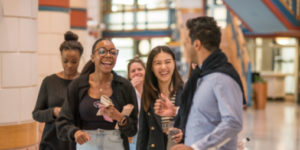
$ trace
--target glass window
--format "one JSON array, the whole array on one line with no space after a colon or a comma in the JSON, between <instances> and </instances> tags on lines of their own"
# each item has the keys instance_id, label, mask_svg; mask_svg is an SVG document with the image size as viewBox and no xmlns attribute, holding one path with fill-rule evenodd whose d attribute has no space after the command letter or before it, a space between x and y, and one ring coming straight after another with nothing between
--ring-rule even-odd
<instances>
[{"instance_id":1,"label":"glass window","mask_svg":"<svg viewBox=\"0 0 300 150\"><path fill-rule=\"evenodd\" d=\"M150 11L147 13L148 23L148 29L163 29L168 28L168 11L166 10L161 10L159 11Z\"/></svg>"},{"instance_id":2,"label":"glass window","mask_svg":"<svg viewBox=\"0 0 300 150\"><path fill-rule=\"evenodd\" d=\"M223 5L222 0L208 0L206 4L207 4L206 13L207 17L208 16L214 17L218 24L221 28L225 28L227 24L227 8Z\"/></svg>"},{"instance_id":3,"label":"glass window","mask_svg":"<svg viewBox=\"0 0 300 150\"><path fill-rule=\"evenodd\" d=\"M285 78L285 93L291 94L295 93L295 77L291 75L287 76Z\"/></svg>"},{"instance_id":4,"label":"glass window","mask_svg":"<svg viewBox=\"0 0 300 150\"><path fill-rule=\"evenodd\" d=\"M227 15L227 11L225 7L216 7L218 8L214 8L214 18L217 20L226 20Z\"/></svg>"},{"instance_id":5,"label":"glass window","mask_svg":"<svg viewBox=\"0 0 300 150\"><path fill-rule=\"evenodd\" d=\"M134 52L133 45L134 44L133 39L129 38L113 38L112 40L116 47L116 48L120 50L119 53L116 64L114 68L114 70L121 74L122 75L127 72L127 68L128 60L132 59L133 57Z\"/></svg>"},{"instance_id":6,"label":"glass window","mask_svg":"<svg viewBox=\"0 0 300 150\"><path fill-rule=\"evenodd\" d=\"M107 14L106 21L107 23L112 24L116 23L120 24L122 22L123 18L123 14L121 13L112 13L108 15Z\"/></svg>"},{"instance_id":7,"label":"glass window","mask_svg":"<svg viewBox=\"0 0 300 150\"><path fill-rule=\"evenodd\" d=\"M207 0L206 2L208 6L210 6L214 5L214 0Z\"/></svg>"},{"instance_id":8,"label":"glass window","mask_svg":"<svg viewBox=\"0 0 300 150\"><path fill-rule=\"evenodd\" d=\"M125 24L132 24L133 22L133 13L131 12L126 12L125 11L124 16L122 19Z\"/></svg>"},{"instance_id":9,"label":"glass window","mask_svg":"<svg viewBox=\"0 0 300 150\"><path fill-rule=\"evenodd\" d=\"M133 24L125 24L124 26L124 30L130 30L134 29L134 28Z\"/></svg>"},{"instance_id":10,"label":"glass window","mask_svg":"<svg viewBox=\"0 0 300 150\"><path fill-rule=\"evenodd\" d=\"M137 29L142 30L142 29L146 29L146 24L138 24L137 27Z\"/></svg>"},{"instance_id":11,"label":"glass window","mask_svg":"<svg viewBox=\"0 0 300 150\"><path fill-rule=\"evenodd\" d=\"M133 47L133 39L129 38L113 38L112 40L116 47L119 49L124 47L129 48Z\"/></svg>"},{"instance_id":12,"label":"glass window","mask_svg":"<svg viewBox=\"0 0 300 150\"><path fill-rule=\"evenodd\" d=\"M138 11L137 14L137 22L140 23L144 23L146 20L146 13L143 11Z\"/></svg>"},{"instance_id":13,"label":"glass window","mask_svg":"<svg viewBox=\"0 0 300 150\"><path fill-rule=\"evenodd\" d=\"M134 4L134 0L112 0L112 4L115 5L113 4L124 5L133 5Z\"/></svg>"},{"instance_id":14,"label":"glass window","mask_svg":"<svg viewBox=\"0 0 300 150\"><path fill-rule=\"evenodd\" d=\"M277 38L275 38L276 43L280 45L295 45L296 44L296 40L297 39L293 38L279 37Z\"/></svg>"},{"instance_id":15,"label":"glass window","mask_svg":"<svg viewBox=\"0 0 300 150\"><path fill-rule=\"evenodd\" d=\"M269 71L274 73L275 74L279 73L280 74L284 74L285 76L285 93L291 94L295 93L295 87L296 89L295 80L296 79L295 72L295 66L297 54L297 48L296 44L297 42L295 38L278 37L276 38L256 38L255 41L256 48L255 51L255 71Z\"/></svg>"},{"instance_id":16,"label":"glass window","mask_svg":"<svg viewBox=\"0 0 300 150\"><path fill-rule=\"evenodd\" d=\"M149 11L147 14L148 21L149 23L154 22L167 22L168 20L168 11L166 10L161 10L157 11Z\"/></svg>"},{"instance_id":17,"label":"glass window","mask_svg":"<svg viewBox=\"0 0 300 150\"><path fill-rule=\"evenodd\" d=\"M176 11L170 11L169 5L173 5L173 8L175 4L174 0L150 0L152 1L146 0L128 0L130 1L124 0L107 0L104 6L105 14L105 23L109 26L114 26L112 27L107 27L107 29L114 30L120 30L120 27L117 25L122 25L122 30L130 30L137 29L141 30L150 29L168 29L170 24L171 24L177 21L171 18L173 16L168 14L171 12L174 16Z\"/></svg>"},{"instance_id":18,"label":"glass window","mask_svg":"<svg viewBox=\"0 0 300 150\"><path fill-rule=\"evenodd\" d=\"M123 28L124 27L120 24L116 25L110 24L108 27L109 30L122 30Z\"/></svg>"},{"instance_id":19,"label":"glass window","mask_svg":"<svg viewBox=\"0 0 300 150\"><path fill-rule=\"evenodd\" d=\"M143 6L141 7L145 6L149 9L158 8L163 8L167 7L167 0L138 0L138 5Z\"/></svg>"},{"instance_id":20,"label":"glass window","mask_svg":"<svg viewBox=\"0 0 300 150\"><path fill-rule=\"evenodd\" d=\"M262 48L256 48L256 60L255 67L256 71L261 71L261 70L262 66L261 68L262 62Z\"/></svg>"},{"instance_id":21,"label":"glass window","mask_svg":"<svg viewBox=\"0 0 300 150\"><path fill-rule=\"evenodd\" d=\"M168 24L166 23L149 23L147 27L149 29L164 29L168 28Z\"/></svg>"},{"instance_id":22,"label":"glass window","mask_svg":"<svg viewBox=\"0 0 300 150\"><path fill-rule=\"evenodd\" d=\"M160 38L152 38L151 40L151 44L152 48L153 48L159 45L168 45L166 44L172 40L168 37L162 37Z\"/></svg>"},{"instance_id":23,"label":"glass window","mask_svg":"<svg viewBox=\"0 0 300 150\"><path fill-rule=\"evenodd\" d=\"M219 5L223 5L223 1L221 0L214 0L214 4Z\"/></svg>"},{"instance_id":24,"label":"glass window","mask_svg":"<svg viewBox=\"0 0 300 150\"><path fill-rule=\"evenodd\" d=\"M283 47L277 50L279 52L275 53L274 60L274 71L280 72L283 73L294 73L295 65L294 67L294 62L296 54L295 48L291 47Z\"/></svg>"},{"instance_id":25,"label":"glass window","mask_svg":"<svg viewBox=\"0 0 300 150\"><path fill-rule=\"evenodd\" d=\"M263 38L256 38L255 42L256 40L256 45L262 45L263 40L261 39Z\"/></svg>"}]
</instances>

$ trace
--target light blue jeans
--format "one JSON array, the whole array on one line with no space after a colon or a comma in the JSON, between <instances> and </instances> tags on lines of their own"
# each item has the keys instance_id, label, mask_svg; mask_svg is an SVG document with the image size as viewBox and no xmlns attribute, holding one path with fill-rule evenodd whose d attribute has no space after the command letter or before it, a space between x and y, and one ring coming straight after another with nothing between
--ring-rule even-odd
<instances>
[{"instance_id":1,"label":"light blue jeans","mask_svg":"<svg viewBox=\"0 0 300 150\"><path fill-rule=\"evenodd\" d=\"M131 144L130 142L130 150L136 150L137 137L138 135L137 133L134 137L133 135L132 142Z\"/></svg>"},{"instance_id":2,"label":"light blue jeans","mask_svg":"<svg viewBox=\"0 0 300 150\"><path fill-rule=\"evenodd\" d=\"M123 141L123 140L120 135L120 131L118 130L105 130L100 129L96 130L82 130L87 133L88 133L91 138L89 141L81 145L77 143L76 145L76 149L79 150L124 150Z\"/></svg>"}]
</instances>

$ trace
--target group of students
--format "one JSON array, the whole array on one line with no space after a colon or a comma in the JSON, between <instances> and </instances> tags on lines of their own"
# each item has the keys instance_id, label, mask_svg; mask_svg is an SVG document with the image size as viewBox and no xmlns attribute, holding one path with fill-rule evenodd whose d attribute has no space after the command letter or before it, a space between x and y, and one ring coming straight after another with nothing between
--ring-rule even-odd
<instances>
[{"instance_id":1,"label":"group of students","mask_svg":"<svg viewBox=\"0 0 300 150\"><path fill-rule=\"evenodd\" d=\"M156 149L161 150L171 149L180 150L198 149L203 150L221 143L227 140L220 149L237 149L237 135L242 127L242 113L243 91L238 75L219 48L221 32L214 19L210 17L198 17L188 20L187 25L189 36L187 52L192 62L198 65L192 72L185 86L177 70L175 57L171 49L167 46L158 46L152 49L148 56L146 66L137 56L128 62L128 79L123 78L113 71L119 51L115 46L113 42L107 39L99 39L94 43L90 60L79 74L77 67L83 51L82 45L78 41L77 35L69 31L65 35L65 41L61 44L60 48L63 71L46 77L41 85L36 105L32 113L35 120L41 122L45 122L45 125L40 145L40 150L65 150L69 149L88 150L127 150L131 149L144 150ZM113 105L104 107L100 100L101 96L108 96L112 101ZM129 115L125 115L122 111L128 104L134 105L133 110ZM101 111L102 115L96 115Z\"/></svg>"}]
</instances>

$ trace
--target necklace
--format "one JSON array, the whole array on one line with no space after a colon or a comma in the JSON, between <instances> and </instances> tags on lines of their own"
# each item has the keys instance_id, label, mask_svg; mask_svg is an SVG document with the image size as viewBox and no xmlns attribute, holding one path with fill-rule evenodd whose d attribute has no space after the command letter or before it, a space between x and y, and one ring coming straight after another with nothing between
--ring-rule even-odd
<instances>
[{"instance_id":1,"label":"necklace","mask_svg":"<svg viewBox=\"0 0 300 150\"><path fill-rule=\"evenodd\" d=\"M110 82L105 84L103 85L105 86L99 87L99 91L102 92L104 90L109 88L110 86Z\"/></svg>"},{"instance_id":2,"label":"necklace","mask_svg":"<svg viewBox=\"0 0 300 150\"><path fill-rule=\"evenodd\" d=\"M111 83L113 76L111 75L108 80L103 83L99 84L99 81L98 84L99 92L102 93L103 93L103 91L110 88L111 84ZM94 81L96 81L95 76L93 76L92 79Z\"/></svg>"}]
</instances>

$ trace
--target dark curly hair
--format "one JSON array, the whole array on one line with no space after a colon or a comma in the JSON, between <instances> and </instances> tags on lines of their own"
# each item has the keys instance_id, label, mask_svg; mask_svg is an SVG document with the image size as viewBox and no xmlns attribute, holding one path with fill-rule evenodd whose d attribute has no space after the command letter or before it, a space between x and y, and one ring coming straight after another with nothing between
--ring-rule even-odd
<instances>
[{"instance_id":1,"label":"dark curly hair","mask_svg":"<svg viewBox=\"0 0 300 150\"><path fill-rule=\"evenodd\" d=\"M211 51L212 50L218 49L221 41L221 33L220 29L217 25L216 20L215 22L214 18L206 16L201 16L203 17L199 17L191 19L187 21L186 25L189 30L189 36L191 39L192 44L195 40L200 40L201 43L206 49Z\"/></svg>"},{"instance_id":2,"label":"dark curly hair","mask_svg":"<svg viewBox=\"0 0 300 150\"><path fill-rule=\"evenodd\" d=\"M80 54L80 56L82 55L83 51L83 47L79 41L78 43L78 35L70 31L68 31L64 34L64 38L65 40L60 46L60 51L62 54L63 50L78 50Z\"/></svg>"}]
</instances>

